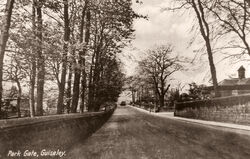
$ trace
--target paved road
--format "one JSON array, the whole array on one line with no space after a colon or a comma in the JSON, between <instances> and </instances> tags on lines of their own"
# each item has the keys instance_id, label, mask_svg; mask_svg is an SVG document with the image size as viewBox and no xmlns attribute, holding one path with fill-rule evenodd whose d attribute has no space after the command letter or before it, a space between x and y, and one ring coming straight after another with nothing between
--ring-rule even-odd
<instances>
[{"instance_id":1,"label":"paved road","mask_svg":"<svg viewBox=\"0 0 250 159\"><path fill-rule=\"evenodd\" d=\"M67 158L78 159L140 159L216 159L242 159L240 158L249 159L250 157L250 136L236 133L220 129L216 129L196 124L188 123L171 119L163 118L144 113L130 107L118 107L111 119L99 130L86 140L78 143L67 153Z\"/></svg>"}]
</instances>

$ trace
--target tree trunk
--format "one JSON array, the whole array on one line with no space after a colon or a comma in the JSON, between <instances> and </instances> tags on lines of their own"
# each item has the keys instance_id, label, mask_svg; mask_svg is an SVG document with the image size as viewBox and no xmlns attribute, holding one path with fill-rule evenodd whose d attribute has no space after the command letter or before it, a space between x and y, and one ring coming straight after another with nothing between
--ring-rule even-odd
<instances>
[{"instance_id":1,"label":"tree trunk","mask_svg":"<svg viewBox=\"0 0 250 159\"><path fill-rule=\"evenodd\" d=\"M37 97L36 114L38 116L42 116L43 114L43 99L44 91L45 73L45 61L44 56L42 50L42 24L43 26L42 21L42 0L39 0L39 4L36 5L37 9L37 36L38 40L37 57L38 57L37 60Z\"/></svg>"},{"instance_id":2,"label":"tree trunk","mask_svg":"<svg viewBox=\"0 0 250 159\"><path fill-rule=\"evenodd\" d=\"M134 105L135 101L135 95L136 91L134 90L130 91L132 92L132 102Z\"/></svg>"},{"instance_id":3,"label":"tree trunk","mask_svg":"<svg viewBox=\"0 0 250 159\"><path fill-rule=\"evenodd\" d=\"M12 12L12 11L14 4L14 0L7 0L6 7L4 15L3 24L1 27L0 42L0 115L1 113L2 104L3 88L2 84L3 78L3 63L5 52L5 50L9 35L9 30L11 22Z\"/></svg>"},{"instance_id":4,"label":"tree trunk","mask_svg":"<svg viewBox=\"0 0 250 159\"><path fill-rule=\"evenodd\" d=\"M85 97L86 83L86 77L85 73L86 75L85 71L82 71L81 87L81 93L80 98L81 96L80 110L82 114L84 111L85 101Z\"/></svg>"},{"instance_id":5,"label":"tree trunk","mask_svg":"<svg viewBox=\"0 0 250 159\"><path fill-rule=\"evenodd\" d=\"M84 50L82 52L82 75L81 86L82 90L81 97L81 102L80 109L81 107L81 112L84 112L85 99L86 83L86 73L85 66L86 68L85 63L85 56L87 49L88 48L84 48ZM91 14L89 8L87 11L86 20L86 24L85 39L85 43L86 47L88 46L90 38L90 33L91 21L90 23L91 18ZM87 6L87 5L88 4L84 5ZM86 2L87 4L87 1Z\"/></svg>"},{"instance_id":6,"label":"tree trunk","mask_svg":"<svg viewBox=\"0 0 250 159\"><path fill-rule=\"evenodd\" d=\"M94 86L94 77L95 65L96 61L95 60L96 52L97 40L97 36L98 32L96 28L95 30L94 37L94 54L93 52L90 68L89 79L89 83L88 90L89 88L88 95L88 110L89 112L93 112L94 110L94 92L95 94L94 89L95 89ZM95 20L95 27L97 27L97 23ZM95 17L93 18L97 18L95 12Z\"/></svg>"},{"instance_id":7,"label":"tree trunk","mask_svg":"<svg viewBox=\"0 0 250 159\"><path fill-rule=\"evenodd\" d=\"M93 106L93 67L91 64L90 68L89 79L89 84L88 99L88 111L90 112L94 111L93 108L92 104ZM92 59L92 64L94 60L93 61L93 56Z\"/></svg>"},{"instance_id":8,"label":"tree trunk","mask_svg":"<svg viewBox=\"0 0 250 159\"><path fill-rule=\"evenodd\" d=\"M210 40L210 29L208 24L205 18L205 15L204 10L202 4L200 0L196 3L195 0L192 0L192 5L198 19L201 34L206 44L206 46L208 57L210 68L210 70L212 78L215 95L216 97L219 96L218 85L216 74L216 70L213 59L213 54L211 45Z\"/></svg>"},{"instance_id":9,"label":"tree trunk","mask_svg":"<svg viewBox=\"0 0 250 159\"><path fill-rule=\"evenodd\" d=\"M93 74L92 89L92 94L90 95L92 95L91 99L92 97L91 111L96 111L97 103L96 104L97 98L96 99L97 91L95 91L99 88L97 88L99 72L99 65L98 58L96 58L95 62L96 60L95 65L93 70Z\"/></svg>"},{"instance_id":10,"label":"tree trunk","mask_svg":"<svg viewBox=\"0 0 250 159\"><path fill-rule=\"evenodd\" d=\"M61 80L59 84L59 93L57 105L57 114L61 114L63 113L64 105L64 98L65 84L66 80L67 64L67 59L68 47L68 43L70 39L70 29L69 22L68 5L68 0L63 0L64 4L64 38L64 51L63 56L62 67Z\"/></svg>"},{"instance_id":11,"label":"tree trunk","mask_svg":"<svg viewBox=\"0 0 250 159\"><path fill-rule=\"evenodd\" d=\"M101 71L102 64L101 63L101 49L102 43L102 39L101 37L99 44L98 43L97 48L95 52L95 58L93 73L92 83L91 90L92 88L90 96L91 95L92 95L91 100L92 100L89 106L92 112L93 111L99 111L98 108L100 107L99 102L101 102L97 100L99 100L97 94L98 96L98 92L97 92L99 88L98 85L99 87L99 82ZM93 61L92 59L92 63L93 65ZM101 32L100 34L102 34Z\"/></svg>"},{"instance_id":12,"label":"tree trunk","mask_svg":"<svg viewBox=\"0 0 250 159\"><path fill-rule=\"evenodd\" d=\"M140 106L141 104L141 90L139 88L138 95L138 102Z\"/></svg>"},{"instance_id":13,"label":"tree trunk","mask_svg":"<svg viewBox=\"0 0 250 159\"><path fill-rule=\"evenodd\" d=\"M80 90L80 85L81 73L84 68L83 61L85 61L84 49L79 51L79 60L78 62L79 66L75 68L75 72L74 81L73 89L72 106L72 112L76 112L76 110L78 105ZM80 32L79 39L80 44L84 43L83 42L83 32L85 21L85 16L87 8L88 2L87 0L85 2L85 4L82 13L80 28ZM81 106L81 111L83 110L83 106ZM84 92L82 92L83 94L84 97ZM84 101L81 102L84 104ZM81 87L86 87L84 86L83 86ZM85 73L85 70L84 71ZM85 91L85 88L84 89Z\"/></svg>"},{"instance_id":14,"label":"tree trunk","mask_svg":"<svg viewBox=\"0 0 250 159\"><path fill-rule=\"evenodd\" d=\"M32 46L32 64L31 68L30 85L29 99L30 107L30 116L33 117L35 116L35 91L36 75L36 63L35 54L36 50L34 44ZM35 22L36 16L35 4L34 0L33 0L32 9L32 26L34 41L37 41L35 40L36 38L35 32L36 30L36 26Z\"/></svg>"},{"instance_id":15,"label":"tree trunk","mask_svg":"<svg viewBox=\"0 0 250 159\"><path fill-rule=\"evenodd\" d=\"M18 117L21 117L21 113L20 109L21 101L22 90L20 82L17 80L16 81L18 87L18 91L17 104L17 113Z\"/></svg>"},{"instance_id":16,"label":"tree trunk","mask_svg":"<svg viewBox=\"0 0 250 159\"><path fill-rule=\"evenodd\" d=\"M69 67L68 71L69 70L68 76L67 89L66 93L67 103L66 105L67 113L71 112L70 111L71 97L71 88L72 80L71 82L72 78L72 67L70 63Z\"/></svg>"},{"instance_id":17,"label":"tree trunk","mask_svg":"<svg viewBox=\"0 0 250 159\"><path fill-rule=\"evenodd\" d=\"M208 56L210 68L212 78L214 90L215 92L215 97L221 96L220 95L218 89L218 85L217 81L216 70L213 60L213 56L211 46L209 42L206 42Z\"/></svg>"},{"instance_id":18,"label":"tree trunk","mask_svg":"<svg viewBox=\"0 0 250 159\"><path fill-rule=\"evenodd\" d=\"M160 108L163 108L164 106L164 95L160 95L159 97L160 103Z\"/></svg>"},{"instance_id":19,"label":"tree trunk","mask_svg":"<svg viewBox=\"0 0 250 159\"><path fill-rule=\"evenodd\" d=\"M33 76L30 83L30 85L31 83L29 96L30 100L29 98L30 110L30 117L34 117L35 115L35 78L36 74L33 75L35 76L31 75ZM32 67L32 74L34 73L33 70L34 71Z\"/></svg>"},{"instance_id":20,"label":"tree trunk","mask_svg":"<svg viewBox=\"0 0 250 159\"><path fill-rule=\"evenodd\" d=\"M77 109L78 102L79 98L79 94L80 78L80 72L78 71L79 70L75 68L74 82L73 87L73 93L72 98L71 111L72 113L76 113Z\"/></svg>"}]
</instances>

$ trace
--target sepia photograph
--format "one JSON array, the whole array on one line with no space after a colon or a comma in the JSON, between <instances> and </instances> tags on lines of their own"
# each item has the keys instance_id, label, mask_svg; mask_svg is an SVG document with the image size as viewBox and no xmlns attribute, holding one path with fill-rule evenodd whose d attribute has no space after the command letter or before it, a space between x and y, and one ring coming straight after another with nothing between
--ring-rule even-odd
<instances>
[{"instance_id":1,"label":"sepia photograph","mask_svg":"<svg viewBox=\"0 0 250 159\"><path fill-rule=\"evenodd\" d=\"M250 159L250 0L0 0L0 159Z\"/></svg>"}]
</instances>

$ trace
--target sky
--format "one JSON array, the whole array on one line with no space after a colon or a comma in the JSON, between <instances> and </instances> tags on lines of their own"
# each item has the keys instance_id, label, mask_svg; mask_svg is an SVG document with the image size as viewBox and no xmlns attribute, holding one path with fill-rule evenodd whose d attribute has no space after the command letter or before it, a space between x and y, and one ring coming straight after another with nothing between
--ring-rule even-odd
<instances>
[{"instance_id":1,"label":"sky","mask_svg":"<svg viewBox=\"0 0 250 159\"><path fill-rule=\"evenodd\" d=\"M168 7L172 4L170 0L143 0L143 4L133 4L133 7L136 12L148 16L148 20L142 19L137 19L134 21L135 37L130 46L124 49L122 57L124 64L124 68L127 75L134 75L136 71L137 61L143 58L145 50L149 49L156 46L171 43L174 47L174 53L183 56L193 59L195 56L194 50L201 46L203 42L202 40L198 43L194 44L192 47L188 47L188 44L194 35L191 31L193 19L196 16L191 13L185 12L185 14L177 12L164 11L163 9ZM207 56L203 55L192 66L188 65L188 70L177 73L174 76L176 82L185 84L193 82L200 84L209 84L210 72ZM246 73L246 77L250 77L250 74L248 70L250 70L249 64L241 62L240 63L232 64L232 61L224 61L220 62L220 55L215 55L215 63L216 65L218 82L226 78L233 77L237 77L237 69L242 65L247 68Z\"/></svg>"}]
</instances>

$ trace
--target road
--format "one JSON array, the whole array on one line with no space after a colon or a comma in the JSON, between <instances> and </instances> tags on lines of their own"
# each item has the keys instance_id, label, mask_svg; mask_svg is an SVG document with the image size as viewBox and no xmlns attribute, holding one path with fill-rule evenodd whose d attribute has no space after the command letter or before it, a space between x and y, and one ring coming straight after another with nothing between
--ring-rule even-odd
<instances>
[{"instance_id":1,"label":"road","mask_svg":"<svg viewBox=\"0 0 250 159\"><path fill-rule=\"evenodd\" d=\"M171 119L163 118L142 112L130 107L118 107L114 114L106 124L89 138L74 145L67 153L67 158L78 159L76 158L83 159L221 159L242 159L240 158L249 159L250 157L250 135L236 133L218 128L214 128L201 125Z\"/></svg>"}]
</instances>

